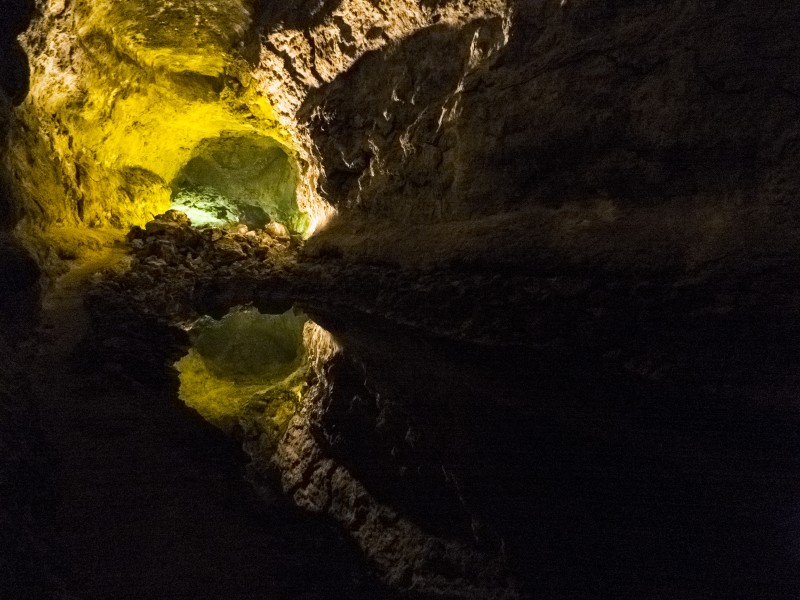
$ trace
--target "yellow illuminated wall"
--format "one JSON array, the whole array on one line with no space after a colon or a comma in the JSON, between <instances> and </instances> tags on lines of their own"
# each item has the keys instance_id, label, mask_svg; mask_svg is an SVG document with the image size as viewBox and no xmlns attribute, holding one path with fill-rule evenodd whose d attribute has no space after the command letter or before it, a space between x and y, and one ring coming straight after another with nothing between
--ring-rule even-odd
<instances>
[{"instance_id":1,"label":"yellow illuminated wall","mask_svg":"<svg viewBox=\"0 0 800 600\"><path fill-rule=\"evenodd\" d=\"M274 447L285 432L291 418L303 408L303 400L323 363L331 359L338 349L330 334L301 313L291 310L281 315L262 315L252 309L235 309L219 321L209 320L194 327L199 333L194 345L184 357L175 364L180 376L180 398L209 422L229 433L239 426L248 431L254 430L265 436L269 446Z\"/></svg>"},{"instance_id":2,"label":"yellow illuminated wall","mask_svg":"<svg viewBox=\"0 0 800 600\"><path fill-rule=\"evenodd\" d=\"M8 158L25 211L23 225L41 229L87 227L123 229L142 224L170 207L170 183L204 140L222 135L259 135L276 139L296 162L292 141L277 121L271 103L250 86L250 66L245 58L254 42L248 35L251 18L250 4L241 0L191 0L163 1L79 0L73 4L51 0L44 14L23 39L32 66L30 95L18 110ZM307 205L300 207L313 215L327 209Z\"/></svg>"}]
</instances>

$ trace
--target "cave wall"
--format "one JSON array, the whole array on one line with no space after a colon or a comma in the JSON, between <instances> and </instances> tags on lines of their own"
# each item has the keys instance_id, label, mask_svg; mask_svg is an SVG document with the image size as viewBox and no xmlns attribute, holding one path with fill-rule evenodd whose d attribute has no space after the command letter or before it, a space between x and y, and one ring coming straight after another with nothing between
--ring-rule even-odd
<instances>
[{"instance_id":1,"label":"cave wall","mask_svg":"<svg viewBox=\"0 0 800 600\"><path fill-rule=\"evenodd\" d=\"M310 245L310 254L414 264L457 260L530 263L546 256L549 265L650 264L691 268L737 255L739 263L767 254L793 255L797 248L795 195L798 184L798 52L798 7L778 1L756 6L745 2L623 2L589 0L581 1L517 1L490 12L488 5L472 6L471 19L433 21L388 44L360 55L342 74L311 89L296 112L299 125L309 138L319 172L317 192L341 211L341 217Z\"/></svg>"},{"instance_id":2,"label":"cave wall","mask_svg":"<svg viewBox=\"0 0 800 600\"><path fill-rule=\"evenodd\" d=\"M309 232L333 215L330 203L318 192L317 177L321 171L316 142L299 113L311 92L338 79L364 56L393 46L433 25L456 30L475 20L505 13L502 2L452 2L439 5L408 2L383 6L361 1L322 4L298 3L288 5L228 0L222 6L190 3L168 4L154 0L131 5L110 0L99 2L39 0L35 20L20 40L30 63L30 89L13 116L6 166L10 170L22 220L19 229L29 238L46 237L45 247L66 247L56 254L74 255L70 247L94 236L88 229L120 228L141 224L168 207L169 184L203 141L221 135L264 135L286 147L298 169L297 202L309 216Z\"/></svg>"},{"instance_id":3,"label":"cave wall","mask_svg":"<svg viewBox=\"0 0 800 600\"><path fill-rule=\"evenodd\" d=\"M190 204L196 191L213 202L218 201L230 218L239 213L243 219L254 227L262 227L271 220L286 224L294 231L303 231L296 198L297 176L295 165L286 148L270 137L238 135L232 136L224 135L199 142L194 154L171 183L173 198L173 209L184 203L178 200L182 195Z\"/></svg>"},{"instance_id":4,"label":"cave wall","mask_svg":"<svg viewBox=\"0 0 800 600\"><path fill-rule=\"evenodd\" d=\"M30 255L17 244L10 232L19 217L19 208L15 200L14 187L7 172L0 167L0 291L0 342L9 343L26 332L36 314L39 291L39 267ZM13 121L13 106L22 101L29 87L27 59L16 38L27 26L34 13L34 2L5 0L0 5L3 17L0 27L0 163L5 155L8 137Z\"/></svg>"},{"instance_id":5,"label":"cave wall","mask_svg":"<svg viewBox=\"0 0 800 600\"><path fill-rule=\"evenodd\" d=\"M0 7L4 16L0 26L0 138L3 142L1 148L0 157L5 153L6 141L11 123L12 106L22 100L27 92L29 83L27 58L17 40L17 36L27 27L33 12L33 2L22 2L15 0L3 0ZM15 213L12 201L13 192L5 170L0 170L0 227L6 229L13 224Z\"/></svg>"},{"instance_id":6,"label":"cave wall","mask_svg":"<svg viewBox=\"0 0 800 600\"><path fill-rule=\"evenodd\" d=\"M314 90L300 111L320 152L324 167L323 190L337 205L357 205L368 211L400 219L461 218L517 209L531 202L553 205L602 196L623 204L652 205L669 198L682 197L778 202L796 187L798 63L798 8L778 1L756 6L746 2L624 2L590 0L573 2L514 2L507 26L498 19L480 19L463 29L437 25L363 57L342 76Z\"/></svg>"},{"instance_id":7,"label":"cave wall","mask_svg":"<svg viewBox=\"0 0 800 600\"><path fill-rule=\"evenodd\" d=\"M387 3L347 0L340 2L263 4L259 13L260 57L253 74L258 90L272 102L300 149L307 167L304 177L315 196L341 210L363 204L361 194L372 196L398 192L397 180L406 177L399 163L388 165L409 148L406 129L419 119L416 128L429 128L438 117L437 107L453 95L462 78L487 64L505 38L510 6L502 0L426 2L407 1ZM399 213L419 212L423 219L432 210L425 203L411 202L408 194L392 201L405 206ZM416 169L437 168L437 149L413 160ZM372 176L382 183L373 186L364 180ZM438 182L431 189L435 195L442 186ZM404 104L398 115L393 114L399 103Z\"/></svg>"},{"instance_id":8,"label":"cave wall","mask_svg":"<svg viewBox=\"0 0 800 600\"><path fill-rule=\"evenodd\" d=\"M299 112L301 120L308 123L315 146L320 149L324 171L320 181L320 192L339 206L365 211L374 216L406 221L425 222L469 215L468 206L476 201L464 197L463 183L455 180L467 172L480 172L479 164L464 154L468 149L486 144L485 138L470 130L462 111L462 94L479 72L487 69L506 42L506 22L497 15L460 25L440 22L420 30L395 44L363 56L346 74L310 92ZM480 203L488 213L494 200L490 196ZM490 101L484 98L486 105L478 118L487 119Z\"/></svg>"},{"instance_id":9,"label":"cave wall","mask_svg":"<svg viewBox=\"0 0 800 600\"><path fill-rule=\"evenodd\" d=\"M572 225L588 222L592 237L612 253L629 252L614 245L643 229L668 240L668 253L693 254L710 237L720 241L719 256L752 228L792 238L785 224L797 221L791 200L797 186L798 34L794 26L800 9L774 0L759 8L743 2L651 1L456 0L435 2L229 2L222 8L164 5L154 0L133 6L112 2L39 2L39 16L22 40L31 63L31 91L15 115L9 161L25 219L34 228L138 225L167 206L169 183L201 141L224 132L273 136L291 150L299 170L298 202L321 226L338 210L341 215L320 243L344 247L354 255L415 253L403 245L400 229L513 215L513 224L493 222L489 236L514 244L514 254L533 254L531 238L561 256L580 253L585 241ZM452 234L414 229L414 236L433 254L435 238ZM380 234L387 243L359 234L362 222L397 230ZM486 238L486 229L460 232L461 237Z\"/></svg>"},{"instance_id":10,"label":"cave wall","mask_svg":"<svg viewBox=\"0 0 800 600\"><path fill-rule=\"evenodd\" d=\"M37 17L21 39L31 65L31 86L22 104L14 111L7 162L23 218L18 228L29 239L45 236L47 247L78 245L94 236L88 229L125 231L132 225L141 225L170 206L170 183L204 140L221 136L258 135L271 138L292 152L290 142L267 100L250 87L248 56L255 52L250 5L231 0L222 5L98 2L39 2Z\"/></svg>"}]
</instances>

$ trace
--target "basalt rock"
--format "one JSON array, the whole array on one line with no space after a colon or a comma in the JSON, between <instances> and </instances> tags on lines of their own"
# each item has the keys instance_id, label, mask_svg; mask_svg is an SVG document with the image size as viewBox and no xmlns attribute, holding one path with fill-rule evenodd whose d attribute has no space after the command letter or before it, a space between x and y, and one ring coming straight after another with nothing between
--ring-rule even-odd
<instances>
[{"instance_id":1,"label":"basalt rock","mask_svg":"<svg viewBox=\"0 0 800 600\"><path fill-rule=\"evenodd\" d=\"M34 259L14 248L1 251L5 322L37 303L39 267L63 269L127 235L126 257L116 272L99 281L89 296L183 326L204 314L220 317L237 305L333 307L453 343L534 357L509 376L542 383L563 413L590 411L574 398L595 398L581 386L610 381L624 391L607 394L586 420L589 440L628 435L669 464L670 457L634 423L652 404L679 423L692 422L696 410L769 414L768 424L790 414L795 403L798 263L800 164L800 6L786 1L446 0L182 3L184 2L38 1L36 18L20 40L30 65L30 85L4 66L1 81L18 107L4 97L0 109L8 177L0 194L0 218L37 252ZM310 407L267 435L252 426L243 433L257 483L265 479L303 510L327 515L348 531L389 582L411 594L470 597L514 596L498 538L520 541L521 534L498 518L495 531L476 516L481 494L460 494L458 481L481 478L469 463L466 417L453 428L440 407L413 406L431 425L358 380L347 395L325 378L343 365L330 357L319 369ZM246 222L202 229L168 206L186 200L184 210L208 210ZM1 56L19 52L10 39L22 21L3 21ZM704 451L659 429L681 458ZM414 486L440 501L435 516L407 492ZM371 461L379 461L395 479L381 482ZM574 388L559 386L558 371L568 367ZM273 196L284 225L260 203ZM373 348L361 349L374 362L392 363ZM27 459L24 448L9 477L18 477ZM539 397L507 400L529 409ZM443 448L451 463L429 459ZM12 439L13 419L0 427ZM408 349L409 364L426 368Z\"/></svg>"}]
</instances>

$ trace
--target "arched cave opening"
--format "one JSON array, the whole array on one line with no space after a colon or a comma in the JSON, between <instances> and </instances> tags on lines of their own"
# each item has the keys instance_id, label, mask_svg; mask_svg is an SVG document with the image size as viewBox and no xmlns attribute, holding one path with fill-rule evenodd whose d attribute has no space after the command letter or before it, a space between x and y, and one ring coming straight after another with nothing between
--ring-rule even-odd
<instances>
[{"instance_id":1,"label":"arched cave opening","mask_svg":"<svg viewBox=\"0 0 800 600\"><path fill-rule=\"evenodd\" d=\"M292 232L304 233L309 225L309 216L297 206L297 168L287 149L273 138L255 134L224 133L219 136L202 140L195 148L190 159L181 169L171 183L171 208L185 212L195 226L224 224L234 222L244 223L251 229L262 228L273 221L283 224Z\"/></svg>"},{"instance_id":2,"label":"arched cave opening","mask_svg":"<svg viewBox=\"0 0 800 600\"><path fill-rule=\"evenodd\" d=\"M228 432L241 423L247 423L264 432L272 444L277 444L290 419L298 410L309 375L309 350L304 333L307 327L315 327L300 310L291 309L279 314L263 314L253 308L238 307L218 320L205 316L193 324L190 332L192 347L175 365L180 375L180 398L208 421Z\"/></svg>"}]
</instances>

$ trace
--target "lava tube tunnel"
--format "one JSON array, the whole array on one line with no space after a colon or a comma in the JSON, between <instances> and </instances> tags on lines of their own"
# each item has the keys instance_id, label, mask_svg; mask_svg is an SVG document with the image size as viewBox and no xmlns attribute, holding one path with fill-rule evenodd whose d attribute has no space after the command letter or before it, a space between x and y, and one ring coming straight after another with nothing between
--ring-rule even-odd
<instances>
[{"instance_id":1,"label":"lava tube tunnel","mask_svg":"<svg viewBox=\"0 0 800 600\"><path fill-rule=\"evenodd\" d=\"M800 2L724 0L2 0L0 11L0 600L706 600L798 600L800 594Z\"/></svg>"},{"instance_id":2,"label":"lava tube tunnel","mask_svg":"<svg viewBox=\"0 0 800 600\"><path fill-rule=\"evenodd\" d=\"M298 411L309 376L311 361L309 353L316 351L308 347L311 334L304 334L305 328L318 327L300 312L293 309L278 315L262 314L253 308L234 310L218 321L207 317L194 324L191 331L194 342L189 353L176 364L181 380L180 398L208 420L228 432L249 416L250 421L262 423L262 428L267 430L271 443L276 444L285 430L291 417Z\"/></svg>"},{"instance_id":3,"label":"lava tube tunnel","mask_svg":"<svg viewBox=\"0 0 800 600\"><path fill-rule=\"evenodd\" d=\"M308 215L299 210L296 192L297 170L285 148L271 138L257 136L223 135L219 137L202 140L192 153L192 157L181 169L171 184L171 208L186 213L194 225L220 225L233 222L243 223L252 229L262 228L273 221L285 224L292 232L303 233L309 228Z\"/></svg>"}]
</instances>

